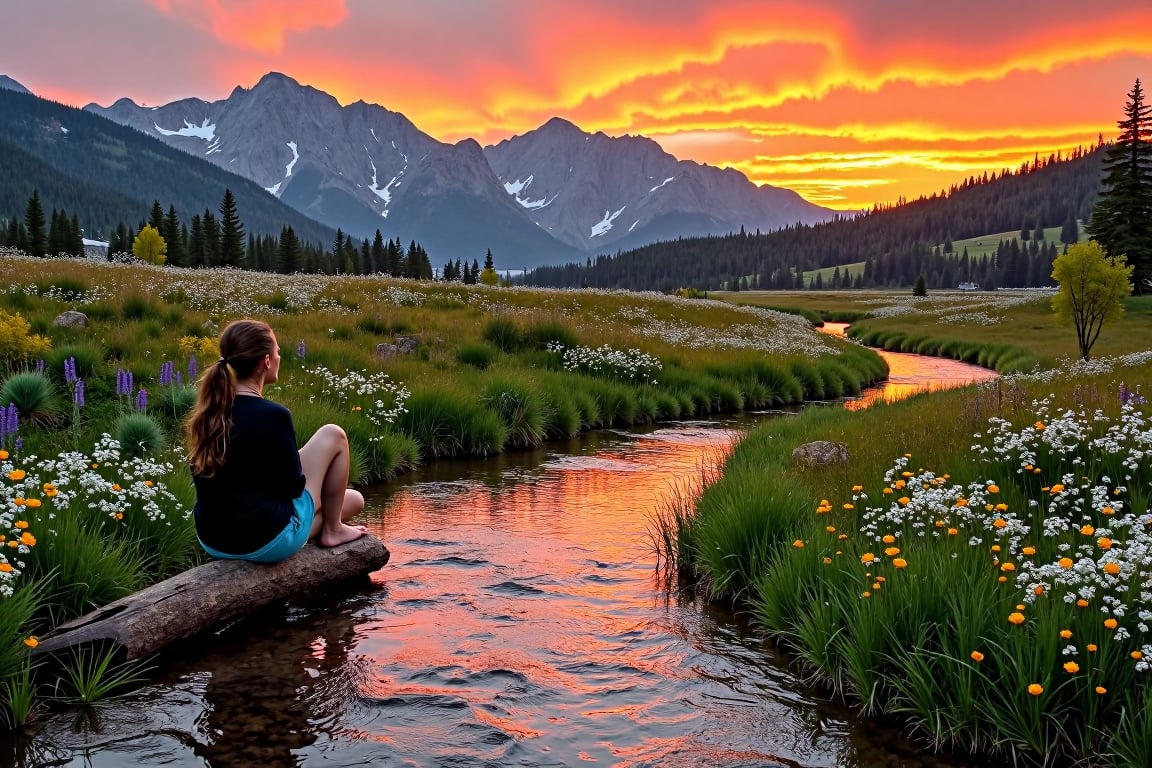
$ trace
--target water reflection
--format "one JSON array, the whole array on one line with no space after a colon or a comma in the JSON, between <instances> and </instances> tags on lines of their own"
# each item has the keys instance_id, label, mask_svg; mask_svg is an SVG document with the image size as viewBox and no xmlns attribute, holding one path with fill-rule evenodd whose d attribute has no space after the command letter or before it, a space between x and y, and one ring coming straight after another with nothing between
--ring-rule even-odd
<instances>
[{"instance_id":1,"label":"water reflection","mask_svg":"<svg viewBox=\"0 0 1152 768\"><path fill-rule=\"evenodd\" d=\"M860 397L846 402L845 407L849 410L861 410L881 401L891 403L921 392L945 390L997 378L999 373L977 366L945 358L925 356L874 349L889 365L889 377L882 385L865 390ZM820 330L831 335L844 336L848 323L825 323Z\"/></svg>"},{"instance_id":2,"label":"water reflection","mask_svg":"<svg viewBox=\"0 0 1152 768\"><path fill-rule=\"evenodd\" d=\"M801 683L784 658L726 610L662 589L648 542L650 517L669 492L725 457L738 433L760 417L750 415L714 422L669 424L636 431L599 432L544 450L473 461L439 462L369 493L366 522L392 549L392 562L364 586L314 602L280 607L184 648L160 670L154 684L103 710L98 721L76 728L72 712L51 716L32 743L53 765L292 766L299 765L508 766L569 766L592 762L616 766L964 766L961 760L937 759L876 722L861 721Z\"/></svg>"}]
</instances>

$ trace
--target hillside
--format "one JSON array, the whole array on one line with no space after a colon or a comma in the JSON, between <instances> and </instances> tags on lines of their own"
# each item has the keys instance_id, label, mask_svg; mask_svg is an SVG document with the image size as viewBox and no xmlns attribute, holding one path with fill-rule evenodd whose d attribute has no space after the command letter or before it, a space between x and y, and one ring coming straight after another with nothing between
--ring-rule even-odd
<instances>
[{"instance_id":1,"label":"hillside","mask_svg":"<svg viewBox=\"0 0 1152 768\"><path fill-rule=\"evenodd\" d=\"M1076 151L1067 159L1056 156L1030 163L1018 170L970 177L941 193L820 224L792 226L778 232L675 239L566 266L540 268L525 276L527 284L557 287L590 287L669 291L682 287L715 290L739 280L759 289L797 288L803 272L863 262L862 287L908 287L923 273L930 287L952 286L959 280L973 279L986 287L997 285L1024 286L1026 282L1000 283L1002 269L1021 281L1047 276L1053 247L1035 248L1016 240L999 259L995 254L965 257L962 248L946 254L942 244L994 233L1059 227L1070 218L1087 220L1099 192L1102 147Z\"/></svg>"},{"instance_id":2,"label":"hillside","mask_svg":"<svg viewBox=\"0 0 1152 768\"><path fill-rule=\"evenodd\" d=\"M278 236L285 225L291 225L303 242L332 243L336 232L285 205L257 185L200 159L172 148L137 131L83 111L12 90L0 89L0 218L22 215L32 191L38 189L47 212L59 207L77 215L88 234L105 235L122 222L132 227L148 217L153 200L159 200L165 210L172 205L184 221L205 210L217 212L226 189L232 190L242 222L249 234Z\"/></svg>"}]
</instances>

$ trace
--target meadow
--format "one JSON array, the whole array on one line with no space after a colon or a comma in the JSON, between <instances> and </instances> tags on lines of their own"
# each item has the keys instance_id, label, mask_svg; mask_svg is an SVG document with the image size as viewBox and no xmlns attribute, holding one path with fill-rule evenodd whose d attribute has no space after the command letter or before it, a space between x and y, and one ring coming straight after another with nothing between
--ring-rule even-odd
<instances>
[{"instance_id":1,"label":"meadow","mask_svg":"<svg viewBox=\"0 0 1152 768\"><path fill-rule=\"evenodd\" d=\"M714 598L736 601L765 633L791 652L800 673L870 714L900 717L932 747L1000 756L1016 764L1152 766L1152 584L1149 577L1152 553L1152 433L1146 396L1152 389L1148 296L1130 299L1126 318L1107 330L1091 362L1068 360L1076 348L1070 332L1048 316L1046 297L941 295L920 299L843 292L826 295L764 295L764 301L812 311L859 312L857 324L978 345L1012 345L1039 363L986 384L856 411L809 409L751 430L721 469L669 503L656 527L668 565ZM797 467L790 451L816 438L845 443L850 461L825 467ZM979 322L960 321L966 301Z\"/></svg>"},{"instance_id":2,"label":"meadow","mask_svg":"<svg viewBox=\"0 0 1152 768\"><path fill-rule=\"evenodd\" d=\"M33 653L39 637L60 623L203 561L189 516L194 498L181 444L181 421L194 401L196 376L217 357L216 336L228 321L241 317L265 318L276 331L284 359L280 381L264 393L291 408L300 443L325 422L339 422L350 434L354 483L382 482L422 462L453 455L484 455L536 445L586 430L851 396L887 374L878 355L852 343L818 334L804 318L767 310L649 294L504 288L354 276L280 275L232 270L192 270L70 259L36 259L5 250L0 259L0 406L0 704L9 728L21 728L47 699L88 702L137 677L139 668L117 666L110 651L48 662ZM54 321L70 309L84 313L87 325L63 328Z\"/></svg>"}]
</instances>

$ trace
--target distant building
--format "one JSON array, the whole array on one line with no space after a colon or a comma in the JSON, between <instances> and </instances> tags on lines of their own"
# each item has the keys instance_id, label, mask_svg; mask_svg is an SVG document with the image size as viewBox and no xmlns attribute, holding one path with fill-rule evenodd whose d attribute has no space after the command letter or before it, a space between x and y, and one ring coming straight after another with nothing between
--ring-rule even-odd
<instances>
[{"instance_id":1,"label":"distant building","mask_svg":"<svg viewBox=\"0 0 1152 768\"><path fill-rule=\"evenodd\" d=\"M89 259L107 260L109 247L109 242L83 238L84 256Z\"/></svg>"},{"instance_id":2,"label":"distant building","mask_svg":"<svg viewBox=\"0 0 1152 768\"><path fill-rule=\"evenodd\" d=\"M962 291L976 291L980 289L979 284L972 282L963 282L958 285L958 289Z\"/></svg>"}]
</instances>

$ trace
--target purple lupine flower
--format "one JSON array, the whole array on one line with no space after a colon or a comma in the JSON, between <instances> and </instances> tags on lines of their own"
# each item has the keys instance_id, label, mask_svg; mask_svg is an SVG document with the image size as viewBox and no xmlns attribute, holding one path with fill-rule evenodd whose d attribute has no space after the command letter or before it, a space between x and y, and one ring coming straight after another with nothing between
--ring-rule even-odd
<instances>
[{"instance_id":1,"label":"purple lupine flower","mask_svg":"<svg viewBox=\"0 0 1152 768\"><path fill-rule=\"evenodd\" d=\"M5 409L0 407L0 448L5 444L5 438L7 434L7 428L6 419L4 415Z\"/></svg>"},{"instance_id":2,"label":"purple lupine flower","mask_svg":"<svg viewBox=\"0 0 1152 768\"><path fill-rule=\"evenodd\" d=\"M18 431L19 424L18 411L15 403L10 403L7 409L6 417L6 426L8 434L13 435Z\"/></svg>"},{"instance_id":3,"label":"purple lupine flower","mask_svg":"<svg viewBox=\"0 0 1152 768\"><path fill-rule=\"evenodd\" d=\"M296 347L296 355L299 359L303 360L306 355L306 347L305 342L302 338Z\"/></svg>"},{"instance_id":4,"label":"purple lupine flower","mask_svg":"<svg viewBox=\"0 0 1152 768\"><path fill-rule=\"evenodd\" d=\"M177 387L182 388L184 387L182 371L176 370L175 373L175 382Z\"/></svg>"},{"instance_id":5,"label":"purple lupine flower","mask_svg":"<svg viewBox=\"0 0 1152 768\"><path fill-rule=\"evenodd\" d=\"M1125 383L1121 382L1119 389L1119 398L1121 405L1126 405L1129 401L1130 393Z\"/></svg>"},{"instance_id":6,"label":"purple lupine flower","mask_svg":"<svg viewBox=\"0 0 1152 768\"><path fill-rule=\"evenodd\" d=\"M83 409L85 405L85 385L83 379L78 378L75 384L74 391L74 402L77 408Z\"/></svg>"},{"instance_id":7,"label":"purple lupine flower","mask_svg":"<svg viewBox=\"0 0 1152 768\"><path fill-rule=\"evenodd\" d=\"M193 354L189 359L188 368L188 375L190 380L194 381L196 380L198 371L196 358Z\"/></svg>"},{"instance_id":8,"label":"purple lupine flower","mask_svg":"<svg viewBox=\"0 0 1152 768\"><path fill-rule=\"evenodd\" d=\"M65 381L69 384L73 384L77 380L76 369L76 362L74 356L71 356L64 361L64 373Z\"/></svg>"},{"instance_id":9,"label":"purple lupine flower","mask_svg":"<svg viewBox=\"0 0 1152 768\"><path fill-rule=\"evenodd\" d=\"M143 411L147 409L147 391L142 386L137 394L136 399L136 409Z\"/></svg>"},{"instance_id":10,"label":"purple lupine flower","mask_svg":"<svg viewBox=\"0 0 1152 768\"><path fill-rule=\"evenodd\" d=\"M22 450L24 443L22 436L17 436L14 442L13 446L14 452L18 454L22 452Z\"/></svg>"},{"instance_id":11,"label":"purple lupine flower","mask_svg":"<svg viewBox=\"0 0 1152 768\"><path fill-rule=\"evenodd\" d=\"M43 358L39 358L37 365L37 372L43 375L45 368L45 361Z\"/></svg>"},{"instance_id":12,"label":"purple lupine flower","mask_svg":"<svg viewBox=\"0 0 1152 768\"><path fill-rule=\"evenodd\" d=\"M174 370L174 364L170 361L166 361L161 365L159 382L161 386L169 386L172 382Z\"/></svg>"},{"instance_id":13,"label":"purple lupine flower","mask_svg":"<svg viewBox=\"0 0 1152 768\"><path fill-rule=\"evenodd\" d=\"M116 377L116 394L119 396L125 394L125 379L124 370L118 367Z\"/></svg>"}]
</instances>

